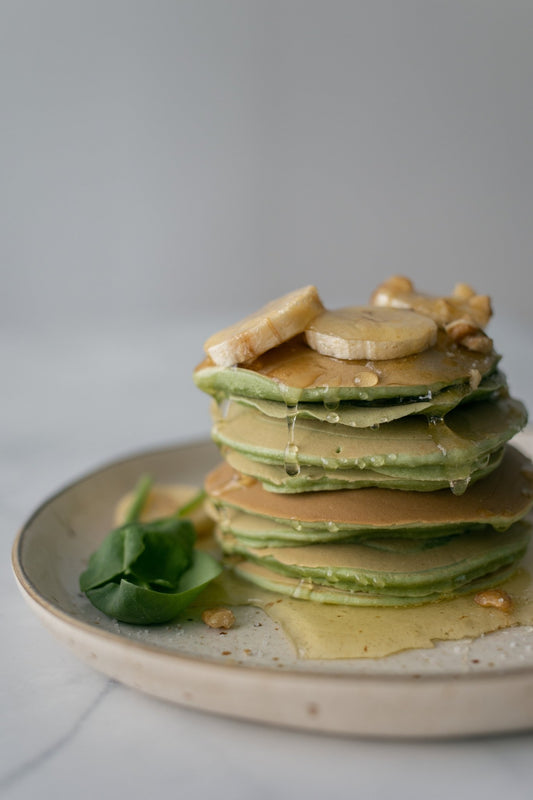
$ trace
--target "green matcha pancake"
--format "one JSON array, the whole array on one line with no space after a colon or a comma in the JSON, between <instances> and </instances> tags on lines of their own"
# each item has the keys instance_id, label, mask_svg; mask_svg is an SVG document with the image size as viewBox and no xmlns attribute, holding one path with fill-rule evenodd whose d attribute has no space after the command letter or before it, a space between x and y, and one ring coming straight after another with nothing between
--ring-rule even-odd
<instances>
[{"instance_id":1,"label":"green matcha pancake","mask_svg":"<svg viewBox=\"0 0 533 800\"><path fill-rule=\"evenodd\" d=\"M435 465L457 466L472 463L500 449L504 443L522 429L527 419L526 410L520 402L505 398L494 402L486 401L462 406L453 410L437 423L420 416L413 416L381 425L378 429L368 428L352 428L339 424L310 419L299 420L295 432L298 465L322 467L328 470L359 469L383 470L394 476L397 468L417 468ZM267 464L285 464L288 433L286 420L264 415L253 408L232 402L225 417L216 416L212 434L214 441L221 446L226 446L254 460Z\"/></svg>"},{"instance_id":2,"label":"green matcha pancake","mask_svg":"<svg viewBox=\"0 0 533 800\"><path fill-rule=\"evenodd\" d=\"M240 577L251 582L264 589L286 595L296 599L312 601L330 605L404 607L434 603L467 594L474 594L502 584L512 576L527 549L527 545L518 549L515 558L510 560L509 564L489 574L467 582L451 591L444 591L437 589L418 596L410 596L400 592L387 594L364 591L348 591L335 587L297 578L274 571L252 561L236 561L232 566L233 571Z\"/></svg>"},{"instance_id":3,"label":"green matcha pancake","mask_svg":"<svg viewBox=\"0 0 533 800\"><path fill-rule=\"evenodd\" d=\"M486 456L481 456L473 460L453 465L436 464L427 466L407 467L386 466L363 469L359 468L327 469L323 467L299 465L292 473L293 465L288 462L284 465L268 463L252 459L226 446L223 450L224 458L230 466L244 475L260 480L269 492L295 493L376 487L407 491L431 492L449 487L457 495L462 494L468 487L491 472L500 462L503 455L503 449Z\"/></svg>"},{"instance_id":4,"label":"green matcha pancake","mask_svg":"<svg viewBox=\"0 0 533 800\"><path fill-rule=\"evenodd\" d=\"M226 555L244 559L270 573L270 580L275 582L277 575L296 580L295 592L300 582L311 591L317 585L339 594L337 602L356 604L388 603L391 599L398 606L449 598L472 587L479 588L485 579L508 570L525 554L530 534L530 524L519 521L503 535L495 532L471 533L412 551L397 549L379 549L356 543L317 544L295 547L275 548L271 547L257 548L248 547L230 534L219 534L219 541ZM321 602L335 602L323 594Z\"/></svg>"},{"instance_id":5,"label":"green matcha pancake","mask_svg":"<svg viewBox=\"0 0 533 800\"><path fill-rule=\"evenodd\" d=\"M424 415L430 418L442 417L461 403L498 398L504 395L506 388L505 376L498 370L481 381L478 387L474 388L468 383L452 386L424 399L412 401L400 398L395 402L364 402L348 401L335 403L321 402L300 402L292 407L283 402L235 395L229 397L230 402L254 408L267 416L285 420L293 416L297 419L311 419L360 428L370 428L411 415Z\"/></svg>"},{"instance_id":6,"label":"green matcha pancake","mask_svg":"<svg viewBox=\"0 0 533 800\"><path fill-rule=\"evenodd\" d=\"M376 289L368 305L326 310L315 287L309 286L288 294L207 339L204 347L206 356L193 373L196 385L212 397L212 435L225 462L205 478L209 512L216 524L217 539L229 567L240 576L264 588L320 604L406 606L435 602L497 586L516 569L530 539L530 526L524 519L533 505L533 470L530 461L508 443L528 423L524 404L510 396L505 376L499 369L500 356L485 331L492 313L490 299L459 283L448 298L418 293L410 280L397 275Z\"/></svg>"},{"instance_id":7,"label":"green matcha pancake","mask_svg":"<svg viewBox=\"0 0 533 800\"><path fill-rule=\"evenodd\" d=\"M429 398L451 386L468 386L491 374L496 369L500 356L493 351L487 354L475 353L451 342L441 333L436 344L426 351L402 358L376 362L343 360L321 355L307 346L304 339L299 336L242 365L226 368L217 367L207 359L196 368L194 379L198 388L219 399L231 395L239 395L279 401L294 404L298 402L337 402L342 400L371 401L407 398L415 400Z\"/></svg>"},{"instance_id":8,"label":"green matcha pancake","mask_svg":"<svg viewBox=\"0 0 533 800\"><path fill-rule=\"evenodd\" d=\"M430 494L374 488L293 495L275 494L265 491L260 482L244 478L226 463L221 464L206 477L206 490L211 500L212 516L221 527L237 536L269 545L328 542L346 538L350 539L386 537L431 538L488 528L504 531L527 514L533 504L533 473L529 460L512 446L507 446L500 466L487 477L479 481L459 497L446 488Z\"/></svg>"}]
</instances>

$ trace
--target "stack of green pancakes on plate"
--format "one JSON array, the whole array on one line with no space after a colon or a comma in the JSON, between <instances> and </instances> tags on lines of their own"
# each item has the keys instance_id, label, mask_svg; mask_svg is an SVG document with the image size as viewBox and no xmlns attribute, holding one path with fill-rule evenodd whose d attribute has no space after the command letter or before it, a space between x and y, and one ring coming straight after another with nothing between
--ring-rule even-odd
<instances>
[{"instance_id":1,"label":"stack of green pancakes on plate","mask_svg":"<svg viewBox=\"0 0 533 800\"><path fill-rule=\"evenodd\" d=\"M238 575L265 588L299 598L334 604L407 606L500 587L526 553L531 527L525 519L533 503L533 471L528 459L507 442L527 424L525 406L511 397L491 339L484 333L491 315L490 300L459 283L449 298L418 294L408 279L395 276L377 288L369 305L326 311L314 286L293 292L206 340L207 357L195 370L196 385L213 397L213 437L225 460L205 479L210 511L217 524L217 538L228 563Z\"/></svg>"}]
</instances>

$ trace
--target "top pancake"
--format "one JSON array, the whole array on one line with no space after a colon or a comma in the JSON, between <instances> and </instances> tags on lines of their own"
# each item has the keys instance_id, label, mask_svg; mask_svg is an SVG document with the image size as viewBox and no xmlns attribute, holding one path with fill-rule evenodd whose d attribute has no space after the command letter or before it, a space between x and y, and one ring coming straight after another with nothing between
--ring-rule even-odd
<instances>
[{"instance_id":1,"label":"top pancake","mask_svg":"<svg viewBox=\"0 0 533 800\"><path fill-rule=\"evenodd\" d=\"M475 384L495 370L500 357L493 351L487 354L475 353L453 342L441 331L434 346L414 355L379 362L342 360L322 355L308 347L302 336L297 336L287 342L240 366L228 368L217 367L207 358L195 369L194 380L200 389L218 398L235 395L281 401L291 405L300 402L335 402L346 400L369 402L381 400L427 398L447 387L469 383Z\"/></svg>"}]
</instances>

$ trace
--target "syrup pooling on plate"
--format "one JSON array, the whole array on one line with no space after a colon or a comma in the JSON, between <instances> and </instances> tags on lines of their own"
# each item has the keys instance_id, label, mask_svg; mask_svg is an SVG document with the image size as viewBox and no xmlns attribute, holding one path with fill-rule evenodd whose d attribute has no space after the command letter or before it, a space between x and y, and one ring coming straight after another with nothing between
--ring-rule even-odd
<instances>
[{"instance_id":1,"label":"syrup pooling on plate","mask_svg":"<svg viewBox=\"0 0 533 800\"><path fill-rule=\"evenodd\" d=\"M279 623L293 644L300 658L311 659L371 658L382 657L407 649L433 647L437 641L472 638L506 627L533 624L533 590L530 573L533 553L531 553L515 576L502 583L502 588L513 598L512 607L506 611L495 608L483 608L472 603L472 596L460 597L440 603L405 609L391 608L353 608L342 606L327 606L303 601L312 589L312 582L308 579L299 580L291 597L281 597L276 593L254 586L225 571L199 598L195 604L200 607L254 605L264 610L275 622ZM173 511L181 492L181 487L165 486L155 488L154 498L163 503L166 510ZM115 519L120 524L125 506L131 501L128 496L118 503ZM202 548L212 549L208 537L201 540ZM154 510L150 504L144 512L150 515ZM524 493L530 484L525 484L519 492ZM338 526L326 523L327 528Z\"/></svg>"},{"instance_id":2,"label":"syrup pooling on plate","mask_svg":"<svg viewBox=\"0 0 533 800\"><path fill-rule=\"evenodd\" d=\"M321 312L303 330L272 348L261 347L244 362L226 369L204 360L194 374L198 386L212 395L234 398L226 418L214 420L213 437L231 471L253 480L246 492L258 502L257 487L270 498L261 511L232 507L217 538L231 568L256 585L295 597L306 606L378 603L402 606L417 602L449 601L457 594L495 585L518 567L530 529L518 527L532 503L512 503L508 515L506 498L487 514L483 505L463 504L462 498L489 498L493 474L499 475L507 462L508 443L528 420L524 406L509 395L505 377L498 369L500 358L484 329L490 315L490 301L462 284L448 299L419 295L406 278L387 284L376 296L386 310L357 306ZM454 537L477 545L445 580L440 567L429 565L423 592L414 591L425 550L414 548L412 563L400 585L395 583L385 551L400 563L400 549L375 548L373 538L388 535L379 504L395 507L398 493L407 501L400 524L393 518L389 524L392 538L421 541L445 554L455 551L442 537ZM345 567L356 548L376 551L383 568L374 571L372 592L364 591L363 573L352 573ZM346 519L344 497L366 497L369 491L376 502L359 515L352 501L353 517ZM313 507L312 495L327 495L327 513L310 525L305 509ZM233 504L215 491L212 505L215 522L221 506ZM286 495L287 517L276 516L276 494ZM306 559L312 551L323 559L322 569L310 569ZM401 291L402 311L395 310L395 291ZM427 495L426 509L421 517L419 495ZM296 545L288 565L285 558L291 545ZM207 478L207 491L213 492L213 481ZM334 560L342 551L344 563Z\"/></svg>"},{"instance_id":3,"label":"syrup pooling on plate","mask_svg":"<svg viewBox=\"0 0 533 800\"><path fill-rule=\"evenodd\" d=\"M303 659L362 659L383 658L405 650L434 647L439 641L456 641L475 638L502 629L520 625L533 625L533 585L531 579L532 559L530 554L521 569L501 585L513 597L513 606L510 612L477 606L470 594L452 600L410 608L355 608L344 606L329 606L280 595L252 585L227 572L217 579L197 603L202 606L223 605L236 607L243 605L254 605L264 610L275 622L279 623L293 644L299 657ZM304 584L300 584L298 594L303 594Z\"/></svg>"}]
</instances>

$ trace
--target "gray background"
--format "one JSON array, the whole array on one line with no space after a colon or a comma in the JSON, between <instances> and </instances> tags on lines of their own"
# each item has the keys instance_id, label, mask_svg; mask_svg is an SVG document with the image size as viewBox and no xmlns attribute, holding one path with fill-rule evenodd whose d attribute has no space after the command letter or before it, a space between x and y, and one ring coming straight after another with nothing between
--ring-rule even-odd
<instances>
[{"instance_id":1,"label":"gray background","mask_svg":"<svg viewBox=\"0 0 533 800\"><path fill-rule=\"evenodd\" d=\"M248 0L115 0L71 1L1 0L0 13L1 148L0 264L2 272L0 328L9 331L136 320L214 317L217 325L301 284L316 283L327 306L365 302L374 285L392 273L409 273L424 289L447 293L459 279L493 295L497 312L526 317L531 301L533 168L532 153L533 4L529 2L376 0L371 2Z\"/></svg>"},{"instance_id":2,"label":"gray background","mask_svg":"<svg viewBox=\"0 0 533 800\"><path fill-rule=\"evenodd\" d=\"M375 284L394 272L408 272L425 289L447 293L459 279L493 295L496 309L492 331L514 394L533 407L531 294L533 3L501 0L327 2L204 0L0 0L0 619L4 657L0 663L0 697L5 733L0 742L0 784L7 800L102 795L102 786L128 790L129 798L221 795L237 798L345 796L355 782L368 797L417 800L457 796L522 800L532 795L531 736L414 745L292 735L171 707L113 684L77 661L44 630L19 597L9 568L14 535L41 500L90 469L133 451L209 435L208 403L190 378L211 330L293 287L315 281L328 306L364 302Z\"/></svg>"}]
</instances>

